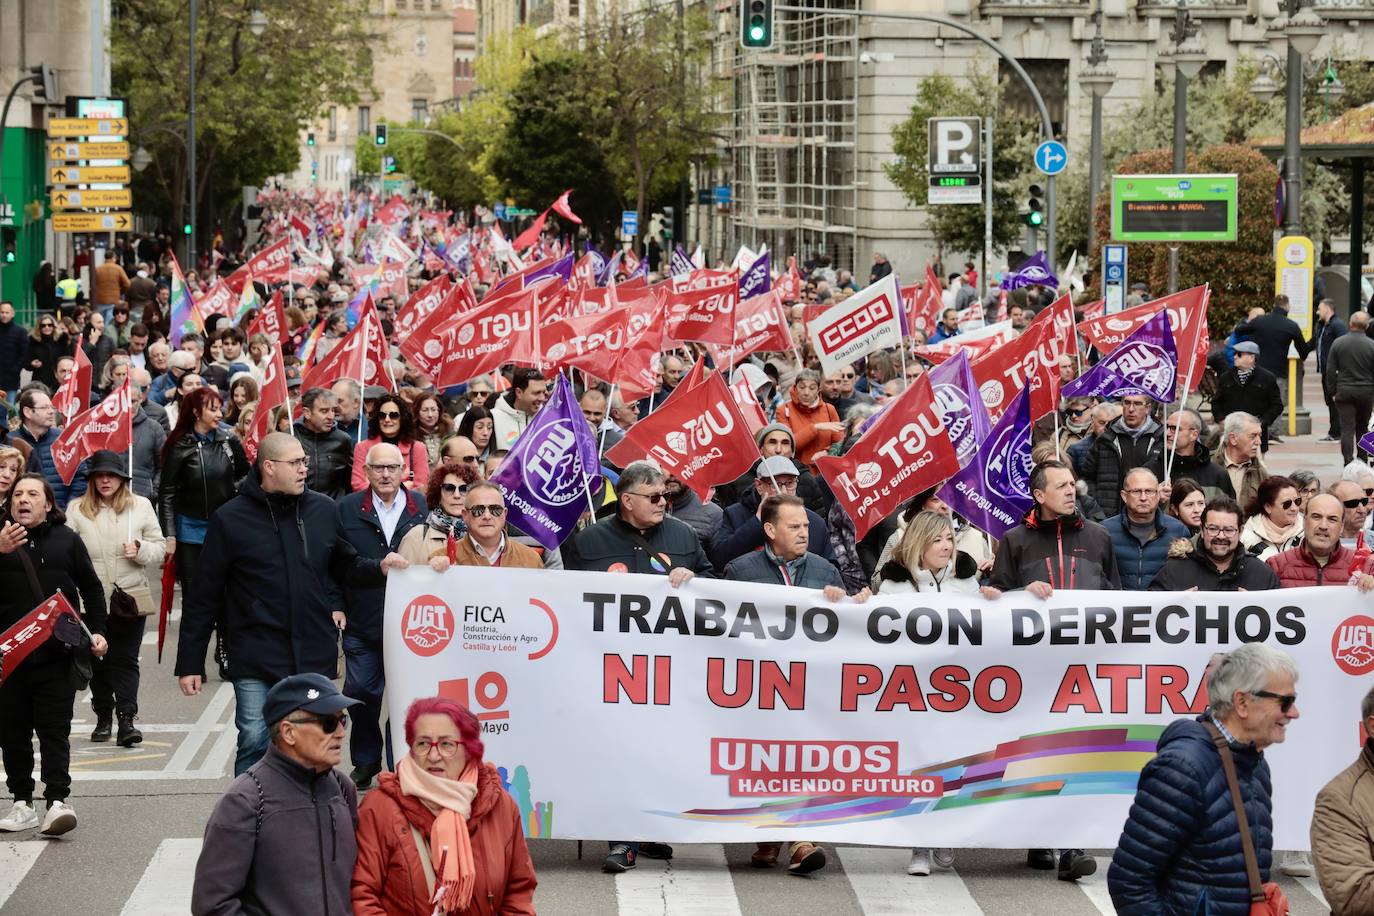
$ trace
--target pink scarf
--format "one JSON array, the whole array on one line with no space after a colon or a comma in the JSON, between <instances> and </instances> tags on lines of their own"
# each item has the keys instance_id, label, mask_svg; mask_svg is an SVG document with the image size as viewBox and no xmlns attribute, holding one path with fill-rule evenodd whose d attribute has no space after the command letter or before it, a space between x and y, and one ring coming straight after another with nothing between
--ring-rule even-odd
<instances>
[{"instance_id":1,"label":"pink scarf","mask_svg":"<svg viewBox=\"0 0 1374 916\"><path fill-rule=\"evenodd\" d=\"M475 885L475 868L467 825L473 799L477 791L478 764L470 762L456 781L426 772L407 755L398 762L396 770L401 790L405 795L416 798L436 814L429 836L430 856L436 878L434 895L431 901L445 913L460 912L469 906Z\"/></svg>"}]
</instances>

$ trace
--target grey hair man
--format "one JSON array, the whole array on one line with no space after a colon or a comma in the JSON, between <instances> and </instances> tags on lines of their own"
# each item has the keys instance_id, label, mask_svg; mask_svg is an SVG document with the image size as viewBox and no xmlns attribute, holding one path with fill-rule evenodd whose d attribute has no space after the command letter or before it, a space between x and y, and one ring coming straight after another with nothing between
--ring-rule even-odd
<instances>
[{"instance_id":1,"label":"grey hair man","mask_svg":"<svg viewBox=\"0 0 1374 916\"><path fill-rule=\"evenodd\" d=\"M148 399L162 406L166 406L166 393L176 389L184 375L195 371L198 361L195 355L185 350L178 350L170 353L167 359L167 371L154 379L148 395Z\"/></svg>"},{"instance_id":2,"label":"grey hair man","mask_svg":"<svg viewBox=\"0 0 1374 916\"><path fill-rule=\"evenodd\" d=\"M1223 422L1221 438L1216 452L1213 457L1217 464L1225 469L1230 479L1237 502L1243 506L1248 505L1258 491L1259 485L1268 474L1261 458L1262 428L1259 418L1243 411L1228 413Z\"/></svg>"},{"instance_id":3,"label":"grey hair man","mask_svg":"<svg viewBox=\"0 0 1374 916\"><path fill-rule=\"evenodd\" d=\"M1143 767L1134 801L1108 872L1108 885L1113 904L1123 916L1194 912L1204 900L1211 913L1250 913L1250 894L1239 829L1217 742L1222 742L1232 756L1262 879L1267 881L1272 861L1271 778L1263 750L1285 740L1287 727L1297 718L1297 665L1288 653L1261 643L1248 643L1221 657L1208 678L1209 709L1195 719L1178 720L1166 728L1159 740L1156 756Z\"/></svg>"}]
</instances>

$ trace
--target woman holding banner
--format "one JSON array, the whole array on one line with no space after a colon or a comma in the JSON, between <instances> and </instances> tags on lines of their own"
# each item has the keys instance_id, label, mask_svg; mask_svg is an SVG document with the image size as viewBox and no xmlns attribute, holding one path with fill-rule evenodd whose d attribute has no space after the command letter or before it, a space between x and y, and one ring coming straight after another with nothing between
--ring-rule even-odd
<instances>
[{"instance_id":1,"label":"woman holding banner","mask_svg":"<svg viewBox=\"0 0 1374 916\"><path fill-rule=\"evenodd\" d=\"M954 525L949 516L935 511L921 511L911 519L891 557L878 572L878 593L883 595L934 592L971 595L980 594L991 601L1001 596L999 589L978 585L979 564L972 556L956 549ZM912 876L929 876L932 862L944 868L953 867L953 849L913 848L907 871Z\"/></svg>"},{"instance_id":2,"label":"woman holding banner","mask_svg":"<svg viewBox=\"0 0 1374 916\"><path fill-rule=\"evenodd\" d=\"M96 743L110 740L113 718L118 720L117 744L126 748L142 742L142 734L132 723L138 711L139 657L147 617L154 612L148 569L160 569L166 545L150 500L131 492L127 458L108 450L97 451L88 461L89 489L73 506L66 523L82 537L109 604L108 638L111 650L103 663L94 668L91 680L92 706L97 721L90 739Z\"/></svg>"},{"instance_id":3,"label":"woman holding banner","mask_svg":"<svg viewBox=\"0 0 1374 916\"><path fill-rule=\"evenodd\" d=\"M533 896L537 881L524 836L521 813L494 766L484 762L479 722L469 710L446 698L432 697L415 700L408 709L404 726L408 754L398 760L395 773L382 773L377 789L366 796L358 812L357 856L352 885L353 912L358 916L421 916L489 913L516 916L535 914Z\"/></svg>"}]
</instances>

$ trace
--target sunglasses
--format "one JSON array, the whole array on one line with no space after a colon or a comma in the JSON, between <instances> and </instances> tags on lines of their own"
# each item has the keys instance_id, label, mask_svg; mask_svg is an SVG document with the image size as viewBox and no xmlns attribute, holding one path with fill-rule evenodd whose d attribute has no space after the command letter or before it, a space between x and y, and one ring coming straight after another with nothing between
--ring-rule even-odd
<instances>
[{"instance_id":1,"label":"sunglasses","mask_svg":"<svg viewBox=\"0 0 1374 916\"><path fill-rule=\"evenodd\" d=\"M1298 501L1294 499L1286 499L1279 502L1278 505L1284 510L1288 510Z\"/></svg>"},{"instance_id":2,"label":"sunglasses","mask_svg":"<svg viewBox=\"0 0 1374 916\"><path fill-rule=\"evenodd\" d=\"M392 411L378 413L379 419L401 419L401 413Z\"/></svg>"},{"instance_id":3,"label":"sunglasses","mask_svg":"<svg viewBox=\"0 0 1374 916\"><path fill-rule=\"evenodd\" d=\"M1345 508L1352 509L1369 504L1368 503L1368 498L1353 498L1355 499L1344 500L1342 503Z\"/></svg>"},{"instance_id":4,"label":"sunglasses","mask_svg":"<svg viewBox=\"0 0 1374 916\"><path fill-rule=\"evenodd\" d=\"M313 722L319 725L324 733L331 734L341 726L347 727L349 719L346 713L334 713L336 714L314 715L298 719L288 719L294 724L304 724Z\"/></svg>"},{"instance_id":5,"label":"sunglasses","mask_svg":"<svg viewBox=\"0 0 1374 916\"><path fill-rule=\"evenodd\" d=\"M489 513L493 519L499 519L504 515L506 510L504 506L498 505L475 505L466 508L467 514L475 518L480 518Z\"/></svg>"},{"instance_id":6,"label":"sunglasses","mask_svg":"<svg viewBox=\"0 0 1374 916\"><path fill-rule=\"evenodd\" d=\"M468 396L469 400L474 400L485 399L490 396L493 392L489 391L475 391L469 392Z\"/></svg>"},{"instance_id":7,"label":"sunglasses","mask_svg":"<svg viewBox=\"0 0 1374 916\"><path fill-rule=\"evenodd\" d=\"M652 493L638 493L631 491L627 491L626 495L638 496L646 499L652 504L656 505L662 502L665 498L665 494L661 491Z\"/></svg>"},{"instance_id":8,"label":"sunglasses","mask_svg":"<svg viewBox=\"0 0 1374 916\"><path fill-rule=\"evenodd\" d=\"M465 494L467 489L466 485L461 485L449 483L445 483L441 485L441 491L445 494L449 495L460 494Z\"/></svg>"},{"instance_id":9,"label":"sunglasses","mask_svg":"<svg viewBox=\"0 0 1374 916\"><path fill-rule=\"evenodd\" d=\"M1281 712L1286 713L1290 710L1296 701L1296 695L1282 695L1267 691L1254 691L1253 696L1271 699L1278 701Z\"/></svg>"}]
</instances>

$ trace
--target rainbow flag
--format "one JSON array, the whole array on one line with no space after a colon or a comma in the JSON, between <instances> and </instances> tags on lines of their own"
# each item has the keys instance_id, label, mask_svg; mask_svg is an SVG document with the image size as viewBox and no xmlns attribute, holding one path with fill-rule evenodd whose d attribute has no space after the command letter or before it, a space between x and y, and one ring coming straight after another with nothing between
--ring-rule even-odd
<instances>
[{"instance_id":1,"label":"rainbow flag","mask_svg":"<svg viewBox=\"0 0 1374 916\"><path fill-rule=\"evenodd\" d=\"M170 304L170 343L174 349L180 347L182 336L189 332L204 333L204 322L196 307L176 257L172 254L172 270Z\"/></svg>"},{"instance_id":2,"label":"rainbow flag","mask_svg":"<svg viewBox=\"0 0 1374 916\"><path fill-rule=\"evenodd\" d=\"M347 326L350 331L355 327L361 315L364 302L370 297L375 301L381 286L384 264L379 264L376 270L365 286L359 289L346 308Z\"/></svg>"},{"instance_id":3,"label":"rainbow flag","mask_svg":"<svg viewBox=\"0 0 1374 916\"><path fill-rule=\"evenodd\" d=\"M237 325L249 311L253 309L261 310L262 302L256 291L251 273L246 276L233 322Z\"/></svg>"},{"instance_id":4,"label":"rainbow flag","mask_svg":"<svg viewBox=\"0 0 1374 916\"><path fill-rule=\"evenodd\" d=\"M313 361L317 343L323 335L326 321L322 317L319 322L303 342L297 354L304 365L309 366Z\"/></svg>"}]
</instances>

